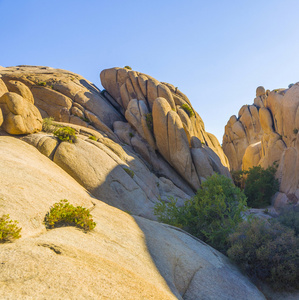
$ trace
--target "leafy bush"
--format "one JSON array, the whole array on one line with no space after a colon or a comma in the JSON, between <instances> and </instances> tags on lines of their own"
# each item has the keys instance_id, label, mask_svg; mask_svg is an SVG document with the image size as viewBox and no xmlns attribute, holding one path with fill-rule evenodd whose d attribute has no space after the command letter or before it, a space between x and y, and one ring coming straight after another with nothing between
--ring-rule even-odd
<instances>
[{"instance_id":1,"label":"leafy bush","mask_svg":"<svg viewBox=\"0 0 299 300\"><path fill-rule=\"evenodd\" d=\"M296 236L299 236L299 206L291 206L284 208L284 209L280 215L277 220L282 224L294 230Z\"/></svg>"},{"instance_id":2,"label":"leafy bush","mask_svg":"<svg viewBox=\"0 0 299 300\"><path fill-rule=\"evenodd\" d=\"M41 86L46 86L46 82L38 82L38 85Z\"/></svg>"},{"instance_id":3,"label":"leafy bush","mask_svg":"<svg viewBox=\"0 0 299 300\"><path fill-rule=\"evenodd\" d=\"M134 134L130 132L129 135L129 137L132 137L130 138L134 137Z\"/></svg>"},{"instance_id":4,"label":"leafy bush","mask_svg":"<svg viewBox=\"0 0 299 300\"><path fill-rule=\"evenodd\" d=\"M294 134L297 134L298 133L298 129L296 128L294 128L293 131Z\"/></svg>"},{"instance_id":5,"label":"leafy bush","mask_svg":"<svg viewBox=\"0 0 299 300\"><path fill-rule=\"evenodd\" d=\"M132 179L134 176L134 171L127 168L124 168L124 170Z\"/></svg>"},{"instance_id":6,"label":"leafy bush","mask_svg":"<svg viewBox=\"0 0 299 300\"><path fill-rule=\"evenodd\" d=\"M190 117L194 116L194 112L193 111L189 105L185 103L186 104L184 104L180 107L185 110L184 111L188 114L189 118Z\"/></svg>"},{"instance_id":7,"label":"leafy bush","mask_svg":"<svg viewBox=\"0 0 299 300\"><path fill-rule=\"evenodd\" d=\"M66 126L58 129L53 133L59 140L63 141L67 141L71 143L75 142L77 138L75 133L76 133L75 129L74 129L70 127Z\"/></svg>"},{"instance_id":8,"label":"leafy bush","mask_svg":"<svg viewBox=\"0 0 299 300\"><path fill-rule=\"evenodd\" d=\"M10 218L8 214L6 215L2 215L2 217L0 217L0 243L10 242L21 237L20 232L22 228L19 228L17 225L18 223L19 222L10 220Z\"/></svg>"},{"instance_id":9,"label":"leafy bush","mask_svg":"<svg viewBox=\"0 0 299 300\"><path fill-rule=\"evenodd\" d=\"M131 70L133 69L129 66L125 66L124 68L130 70Z\"/></svg>"},{"instance_id":10,"label":"leafy bush","mask_svg":"<svg viewBox=\"0 0 299 300\"><path fill-rule=\"evenodd\" d=\"M256 166L252 168L245 172L246 176L244 192L247 198L248 206L256 208L262 208L267 206L271 204L271 198L279 189L279 183L277 179L275 179L275 174L277 169L276 166L271 166L264 170L261 166Z\"/></svg>"},{"instance_id":11,"label":"leafy bush","mask_svg":"<svg viewBox=\"0 0 299 300\"><path fill-rule=\"evenodd\" d=\"M292 288L299 288L299 249L299 238L295 236L294 231L287 228L276 222L271 224L259 219L255 218L249 221L241 223L236 230L230 237L231 246L227 252L229 257L241 266L253 280L259 279L270 284L274 290L286 290Z\"/></svg>"},{"instance_id":12,"label":"leafy bush","mask_svg":"<svg viewBox=\"0 0 299 300\"><path fill-rule=\"evenodd\" d=\"M45 217L44 222L47 228L51 228L65 226L75 226L80 228L85 231L89 231L95 228L96 224L93 220L89 210L83 207L79 206L75 207L71 204L65 199L58 202L60 203L55 203Z\"/></svg>"},{"instance_id":13,"label":"leafy bush","mask_svg":"<svg viewBox=\"0 0 299 300\"><path fill-rule=\"evenodd\" d=\"M231 172L232 178L234 182L235 185L242 190L244 190L245 181L244 172L245 171L239 170L235 171L233 171Z\"/></svg>"},{"instance_id":14,"label":"leafy bush","mask_svg":"<svg viewBox=\"0 0 299 300\"><path fill-rule=\"evenodd\" d=\"M229 234L233 232L236 226L241 222L242 218L241 213L246 210L246 198L243 192L239 188L235 187L229 178L215 173L215 174L207 179L202 185L195 196L185 202L184 206L180 207L176 207L176 200L171 199L170 203L161 202L156 204L153 212L158 216L158 220L184 229L193 235L205 241L217 249L223 252L227 251L228 243L227 239Z\"/></svg>"}]
</instances>

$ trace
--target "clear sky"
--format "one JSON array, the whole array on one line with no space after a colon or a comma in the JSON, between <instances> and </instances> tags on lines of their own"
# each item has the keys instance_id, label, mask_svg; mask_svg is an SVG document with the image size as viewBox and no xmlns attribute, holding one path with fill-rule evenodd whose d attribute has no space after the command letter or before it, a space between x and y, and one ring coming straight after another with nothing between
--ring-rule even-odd
<instances>
[{"instance_id":1,"label":"clear sky","mask_svg":"<svg viewBox=\"0 0 299 300\"><path fill-rule=\"evenodd\" d=\"M253 104L256 87L262 85L267 89L282 88L299 81L299 0L226 0L171 0L117 0L54 0L48 1L26 0L0 0L0 65L5 67L23 64L47 66L64 69L80 74L101 88L99 74L104 68L130 66L135 70L148 74L159 80L171 83L187 95L196 111L200 114L206 126L206 130L216 135L221 144L225 126L230 116L237 113L243 104Z\"/></svg>"}]
</instances>

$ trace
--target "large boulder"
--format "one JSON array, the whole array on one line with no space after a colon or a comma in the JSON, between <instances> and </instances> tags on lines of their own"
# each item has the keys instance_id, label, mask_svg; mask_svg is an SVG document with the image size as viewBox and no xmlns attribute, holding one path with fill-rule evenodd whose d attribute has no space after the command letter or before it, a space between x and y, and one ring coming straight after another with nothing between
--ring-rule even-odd
<instances>
[{"instance_id":1,"label":"large boulder","mask_svg":"<svg viewBox=\"0 0 299 300\"><path fill-rule=\"evenodd\" d=\"M13 92L9 92L4 94L0 98L0 109L2 112L2 116L0 116L0 125L7 133L15 135L26 134L37 132L42 129L42 118L38 110L32 103L32 102L24 98L18 94Z\"/></svg>"},{"instance_id":2,"label":"large boulder","mask_svg":"<svg viewBox=\"0 0 299 300\"><path fill-rule=\"evenodd\" d=\"M11 218L19 221L22 237L15 242L1 245L0 263L0 293L7 299L91 299L97 298L118 299L239 299L265 299L256 287L220 253L199 240L176 228L139 217L132 216L104 203L92 196L82 186L63 170L33 147L13 137L0 136L0 159L1 163L0 174L0 214L10 214ZM43 224L44 218L50 207L61 199L67 199L72 204L89 208L96 224L95 230L87 233L73 227L64 227L47 230Z\"/></svg>"}]
</instances>

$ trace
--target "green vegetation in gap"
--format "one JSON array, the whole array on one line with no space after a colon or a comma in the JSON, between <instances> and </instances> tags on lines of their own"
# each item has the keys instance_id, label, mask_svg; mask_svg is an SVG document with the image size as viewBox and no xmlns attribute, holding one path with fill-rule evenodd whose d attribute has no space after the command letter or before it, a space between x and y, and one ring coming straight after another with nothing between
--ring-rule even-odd
<instances>
[{"instance_id":1,"label":"green vegetation in gap","mask_svg":"<svg viewBox=\"0 0 299 300\"><path fill-rule=\"evenodd\" d=\"M21 237L20 233L22 228L18 227L18 221L16 221L10 220L10 218L8 214L6 215L2 215L0 218L0 243L12 242L12 241Z\"/></svg>"},{"instance_id":2,"label":"green vegetation in gap","mask_svg":"<svg viewBox=\"0 0 299 300\"><path fill-rule=\"evenodd\" d=\"M134 171L128 168L124 168L124 170L132 179L134 176Z\"/></svg>"},{"instance_id":3,"label":"green vegetation in gap","mask_svg":"<svg viewBox=\"0 0 299 300\"><path fill-rule=\"evenodd\" d=\"M46 86L46 82L38 82L38 85L41 86Z\"/></svg>"},{"instance_id":4,"label":"green vegetation in gap","mask_svg":"<svg viewBox=\"0 0 299 300\"><path fill-rule=\"evenodd\" d=\"M48 229L56 227L69 226L75 226L84 230L85 231L89 231L95 228L96 224L93 220L91 215L89 209L79 206L75 207L71 204L65 198L64 200L60 200L60 202L53 205L50 210L45 217L44 223Z\"/></svg>"},{"instance_id":5,"label":"green vegetation in gap","mask_svg":"<svg viewBox=\"0 0 299 300\"><path fill-rule=\"evenodd\" d=\"M76 138L76 133L75 129L67 126L65 127L60 128L53 132L53 133L58 139L62 141L66 141L72 143L76 141L77 137Z\"/></svg>"},{"instance_id":6,"label":"green vegetation in gap","mask_svg":"<svg viewBox=\"0 0 299 300\"><path fill-rule=\"evenodd\" d=\"M96 141L97 141L97 138L95 136L91 135L90 137L89 135L89 139Z\"/></svg>"},{"instance_id":7,"label":"green vegetation in gap","mask_svg":"<svg viewBox=\"0 0 299 300\"><path fill-rule=\"evenodd\" d=\"M193 111L189 105L185 103L186 104L184 104L180 107L187 113L190 118L193 116L194 116L194 112Z\"/></svg>"},{"instance_id":8,"label":"green vegetation in gap","mask_svg":"<svg viewBox=\"0 0 299 300\"><path fill-rule=\"evenodd\" d=\"M153 120L152 113L148 113L145 115L146 121L146 123L148 128L152 133L153 131Z\"/></svg>"},{"instance_id":9,"label":"green vegetation in gap","mask_svg":"<svg viewBox=\"0 0 299 300\"><path fill-rule=\"evenodd\" d=\"M232 172L232 175L235 185L244 190L244 192L247 198L247 203L249 207L258 208L263 208L271 204L271 198L279 189L279 181L274 177L278 166L274 165L264 169L260 166L256 166L246 171L236 171Z\"/></svg>"},{"instance_id":10,"label":"green vegetation in gap","mask_svg":"<svg viewBox=\"0 0 299 300\"><path fill-rule=\"evenodd\" d=\"M294 230L296 236L299 236L299 206L291 205L286 207L285 207L279 216L277 220L283 225L289 228Z\"/></svg>"},{"instance_id":11,"label":"green vegetation in gap","mask_svg":"<svg viewBox=\"0 0 299 300\"><path fill-rule=\"evenodd\" d=\"M133 69L129 66L124 66L125 69L131 70Z\"/></svg>"},{"instance_id":12,"label":"green vegetation in gap","mask_svg":"<svg viewBox=\"0 0 299 300\"><path fill-rule=\"evenodd\" d=\"M243 192L233 184L231 180L223 175L214 174L201 184L202 185L195 196L185 202L184 206L180 207L175 206L177 201L172 198L169 203L161 202L156 204L154 208L154 212L157 216L159 221L176 226L185 230L209 244L220 251L225 253L228 247L228 237L242 220L242 213L247 209L246 202L246 198Z\"/></svg>"}]
</instances>

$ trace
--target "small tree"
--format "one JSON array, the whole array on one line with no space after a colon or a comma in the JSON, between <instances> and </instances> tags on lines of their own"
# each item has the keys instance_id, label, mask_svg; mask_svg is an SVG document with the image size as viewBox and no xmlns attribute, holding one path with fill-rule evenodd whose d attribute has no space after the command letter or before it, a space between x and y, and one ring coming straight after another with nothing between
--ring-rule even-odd
<instances>
[{"instance_id":1,"label":"small tree","mask_svg":"<svg viewBox=\"0 0 299 300\"><path fill-rule=\"evenodd\" d=\"M256 166L244 172L246 176L244 192L247 198L248 206L256 208L262 208L267 206L271 204L271 198L279 189L279 183L275 176L277 168L274 164L266 169L264 169L260 166Z\"/></svg>"},{"instance_id":2,"label":"small tree","mask_svg":"<svg viewBox=\"0 0 299 300\"><path fill-rule=\"evenodd\" d=\"M158 203L155 207L154 212L160 221L182 228L219 250L223 252L227 250L228 244L227 237L235 228L242 219L241 213L246 210L246 198L244 194L239 188L235 187L231 180L223 175L219 175L215 173L204 182L194 197L186 201L183 207L176 207L176 201L172 199L171 203Z\"/></svg>"}]
</instances>

